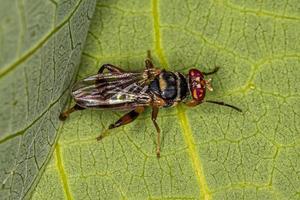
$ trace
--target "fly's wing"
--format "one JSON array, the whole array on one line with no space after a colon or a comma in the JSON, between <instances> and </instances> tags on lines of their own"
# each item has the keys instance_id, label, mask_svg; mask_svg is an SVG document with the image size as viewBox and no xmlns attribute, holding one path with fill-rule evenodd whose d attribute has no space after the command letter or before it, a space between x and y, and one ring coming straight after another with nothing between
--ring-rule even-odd
<instances>
[{"instance_id":1,"label":"fly's wing","mask_svg":"<svg viewBox=\"0 0 300 200\"><path fill-rule=\"evenodd\" d=\"M91 76L79 82L73 87L72 91L72 95L78 105L85 108L97 108L102 109L109 108L119 110L130 110L135 108L138 106L142 106L149 105L151 100L151 96L147 92L148 86L147 82L148 80L143 73L133 73L130 72L126 73L104 73Z\"/></svg>"}]
</instances>

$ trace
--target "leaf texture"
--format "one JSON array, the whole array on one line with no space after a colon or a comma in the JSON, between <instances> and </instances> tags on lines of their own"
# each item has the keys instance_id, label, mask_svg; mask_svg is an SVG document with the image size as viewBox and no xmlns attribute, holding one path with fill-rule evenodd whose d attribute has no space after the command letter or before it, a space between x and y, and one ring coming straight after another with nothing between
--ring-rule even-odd
<instances>
[{"instance_id":1,"label":"leaf texture","mask_svg":"<svg viewBox=\"0 0 300 200\"><path fill-rule=\"evenodd\" d=\"M107 63L115 64L126 70L140 71L144 69L144 61L147 50L151 50L154 62L157 67L187 73L189 68L198 68L203 71L209 71L216 66L221 67L217 74L212 75L214 91L207 94L207 99L224 101L242 108L242 114L228 108L209 104L202 104L194 108L188 108L184 105L160 110L158 120L162 133L162 145L161 158L157 159L155 154L156 142L156 132L150 118L151 110L147 110L132 124L109 131L109 136L98 143L95 138L106 128L125 113L121 112L86 110L73 113L59 128L57 116L62 107L64 99L68 97L66 90L72 83L73 74L77 74L76 63L80 53L70 57L69 62L74 62L73 67L62 65L56 72L58 82L47 87L56 98L49 99L48 93L38 95L40 100L14 100L20 95L33 98L30 91L44 91L42 78L29 78L41 76L35 75L37 67L32 65L22 67L31 56L11 69L4 67L20 56L10 53L0 58L3 63L0 88L0 98L9 106L1 107L1 129L3 139L1 143L1 159L13 164L1 165L1 177L8 177L4 195L14 195L25 194L32 187L31 174L38 174L34 162L40 163L38 155L43 158L41 163L45 163L48 153L54 148L53 154L33 193L32 199L300 199L300 178L299 174L300 110L299 96L300 66L300 27L299 2L295 0L283 1L245 1L233 0L197 1L163 0L141 1L105 1L97 0L91 22L82 54L77 80L96 73L101 65ZM32 106L42 109L44 113L36 120L32 113L26 118L19 114L21 109L28 109L27 102ZM44 153L33 154L46 141L50 141L45 151L37 151ZM92 2L82 1L78 7L92 7ZM27 84L22 84L22 78L26 80L26 73L34 76L28 76ZM25 183L24 189L16 190L23 185L15 183ZM59 137L58 141L54 144L57 130ZM41 141L31 144L39 144L30 146L30 141ZM84 34L77 36L85 41ZM19 112L13 112L9 109L18 109ZM27 176L17 175L23 173ZM30 46L30 40L26 45Z\"/></svg>"},{"instance_id":2,"label":"leaf texture","mask_svg":"<svg viewBox=\"0 0 300 200\"><path fill-rule=\"evenodd\" d=\"M74 81L83 47L95 4L92 0L87 0L67 2L61 1L1 1L0 14L1 18L0 25L0 100L1 104L0 111L0 179L1 183L0 194L0 199L22 199L30 197L35 186L43 172L44 167L53 151L60 123L57 117L65 102L70 84Z\"/></svg>"}]
</instances>

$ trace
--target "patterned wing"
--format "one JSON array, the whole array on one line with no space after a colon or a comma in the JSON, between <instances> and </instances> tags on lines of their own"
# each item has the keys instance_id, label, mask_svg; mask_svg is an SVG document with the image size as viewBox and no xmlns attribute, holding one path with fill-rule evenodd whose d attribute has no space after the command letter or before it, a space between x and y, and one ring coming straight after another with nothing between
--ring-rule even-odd
<instances>
[{"instance_id":1,"label":"patterned wing","mask_svg":"<svg viewBox=\"0 0 300 200\"><path fill-rule=\"evenodd\" d=\"M127 73L104 73L91 76L79 82L73 87L72 91L72 95L78 105L85 108L97 108L102 109L109 108L119 110L132 110L138 106L142 106L149 105L151 100L151 96L147 93L148 87L148 78L144 74L146 73L137 73L129 72Z\"/></svg>"}]
</instances>

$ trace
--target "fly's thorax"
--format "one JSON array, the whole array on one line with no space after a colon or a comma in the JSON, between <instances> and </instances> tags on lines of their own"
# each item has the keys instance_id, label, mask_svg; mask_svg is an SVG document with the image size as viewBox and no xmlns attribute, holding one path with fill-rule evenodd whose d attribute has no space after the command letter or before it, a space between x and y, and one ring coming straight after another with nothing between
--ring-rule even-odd
<instances>
[{"instance_id":1,"label":"fly's thorax","mask_svg":"<svg viewBox=\"0 0 300 200\"><path fill-rule=\"evenodd\" d=\"M181 73L177 72L171 72L163 70L160 74L158 74L150 84L149 87L149 91L153 93L165 101L165 105L163 106L168 107L174 105L175 102L179 102L183 100L187 95L188 91L188 85L186 79Z\"/></svg>"}]
</instances>

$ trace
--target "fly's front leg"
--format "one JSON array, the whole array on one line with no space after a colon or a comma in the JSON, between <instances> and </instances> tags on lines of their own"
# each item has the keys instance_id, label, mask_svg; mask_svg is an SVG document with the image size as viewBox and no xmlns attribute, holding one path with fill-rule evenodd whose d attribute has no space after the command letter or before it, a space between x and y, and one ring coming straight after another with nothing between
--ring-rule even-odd
<instances>
[{"instance_id":1,"label":"fly's front leg","mask_svg":"<svg viewBox=\"0 0 300 200\"><path fill-rule=\"evenodd\" d=\"M144 107L137 107L136 109L131 111L123 116L118 120L114 123L110 125L108 129L111 129L119 127L130 123L136 119L145 109ZM97 137L97 139L98 141L102 139L106 136L107 136L107 130L105 130L101 135Z\"/></svg>"},{"instance_id":2,"label":"fly's front leg","mask_svg":"<svg viewBox=\"0 0 300 200\"><path fill-rule=\"evenodd\" d=\"M212 71L208 72L201 72L205 75L210 75L216 73L219 69L219 67L215 67Z\"/></svg>"},{"instance_id":3,"label":"fly's front leg","mask_svg":"<svg viewBox=\"0 0 300 200\"><path fill-rule=\"evenodd\" d=\"M159 109L158 107L152 107L152 118L151 118L154 125L156 129L157 133L157 145L156 152L158 159L160 156L160 129L156 121Z\"/></svg>"},{"instance_id":4,"label":"fly's front leg","mask_svg":"<svg viewBox=\"0 0 300 200\"><path fill-rule=\"evenodd\" d=\"M202 101L197 101L193 99L185 103L188 107L194 107L202 103Z\"/></svg>"},{"instance_id":5,"label":"fly's front leg","mask_svg":"<svg viewBox=\"0 0 300 200\"><path fill-rule=\"evenodd\" d=\"M78 110L81 110L86 109L82 107L77 104L76 103L73 107L63 112L59 115L59 119L62 121L65 121L66 119L70 114L71 113Z\"/></svg>"},{"instance_id":6,"label":"fly's front leg","mask_svg":"<svg viewBox=\"0 0 300 200\"><path fill-rule=\"evenodd\" d=\"M103 72L106 68L109 72L116 73L121 73L125 71L111 64L105 64L103 65L102 65L98 71L98 74L104 73Z\"/></svg>"}]
</instances>

